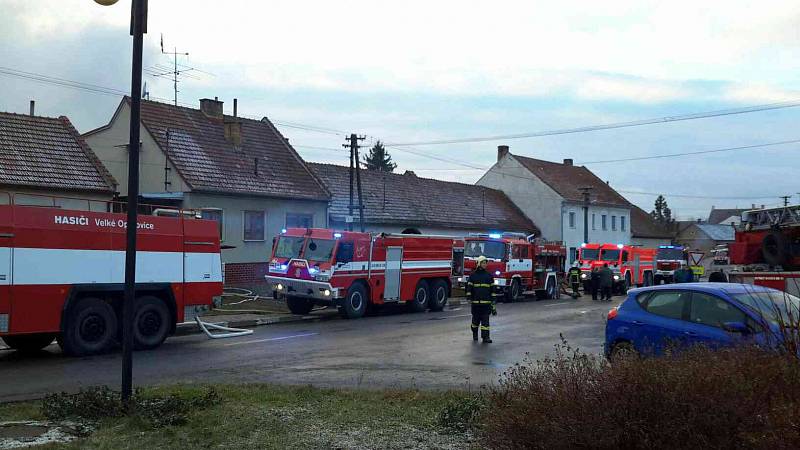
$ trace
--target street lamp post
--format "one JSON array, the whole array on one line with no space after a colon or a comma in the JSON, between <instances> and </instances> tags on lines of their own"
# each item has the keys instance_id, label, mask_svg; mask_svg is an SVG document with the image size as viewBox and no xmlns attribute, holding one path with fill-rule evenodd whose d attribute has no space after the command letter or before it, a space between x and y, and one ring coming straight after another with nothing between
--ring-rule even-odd
<instances>
[{"instance_id":1,"label":"street lamp post","mask_svg":"<svg viewBox=\"0 0 800 450\"><path fill-rule=\"evenodd\" d=\"M126 246L124 293L122 321L123 351L121 396L123 401L127 406L132 394L133 321L135 310L136 243L139 184L140 117L141 101L143 36L146 32L147 12L147 0L132 0L130 32L133 38L132 74L131 85L131 109L130 120L128 176ZM95 0L96 3L107 6L115 4L118 0Z\"/></svg>"}]
</instances>

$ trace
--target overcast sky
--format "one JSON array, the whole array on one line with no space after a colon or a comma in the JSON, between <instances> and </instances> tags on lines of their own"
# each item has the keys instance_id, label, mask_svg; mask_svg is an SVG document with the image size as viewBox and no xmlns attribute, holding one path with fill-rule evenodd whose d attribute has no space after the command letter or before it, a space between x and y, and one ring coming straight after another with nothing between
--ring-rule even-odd
<instances>
[{"instance_id":1,"label":"overcast sky","mask_svg":"<svg viewBox=\"0 0 800 450\"><path fill-rule=\"evenodd\" d=\"M250 1L150 0L149 31L145 38L145 67L171 64L159 49L160 34L168 48L191 53L178 62L214 74L181 79L179 101L197 106L199 98L219 96L229 113L236 97L243 115L361 134L393 143L536 132L796 100L800 100L800 3L788 1L494 1ZM447 145L418 145L410 149L454 162L444 162L390 148L399 170L413 169L421 176L473 183L482 172L455 165L455 161L486 168L495 161L497 144L509 144L512 153L555 161L570 158L582 162L714 149L800 139L800 109L794 108L656 125L546 137ZM130 89L131 39L128 34L130 0L105 8L89 0L0 0L0 66L126 91ZM655 197L630 192L663 192L678 217L707 216L710 206L725 207L776 204L780 195L798 195L799 143L750 150L658 160L586 165L632 201L650 211ZM68 115L82 133L107 123L121 98L0 75L0 111L27 112L29 99L37 100L37 113L50 116ZM341 148L342 136L278 126L306 160L347 164L347 152L305 147ZM172 99L172 81L146 76L150 97Z\"/></svg>"}]
</instances>

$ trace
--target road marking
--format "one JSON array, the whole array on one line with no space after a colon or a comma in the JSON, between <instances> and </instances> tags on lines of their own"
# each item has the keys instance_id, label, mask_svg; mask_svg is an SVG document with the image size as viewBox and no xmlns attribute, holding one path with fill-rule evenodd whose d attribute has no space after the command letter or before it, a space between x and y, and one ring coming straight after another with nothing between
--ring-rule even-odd
<instances>
[{"instance_id":1,"label":"road marking","mask_svg":"<svg viewBox=\"0 0 800 450\"><path fill-rule=\"evenodd\" d=\"M573 303L568 301L566 302L553 303L544 305L543 306L547 307L566 304L570 304Z\"/></svg>"},{"instance_id":2,"label":"road marking","mask_svg":"<svg viewBox=\"0 0 800 450\"><path fill-rule=\"evenodd\" d=\"M254 340L238 342L229 343L224 346L231 346L249 344L266 342L286 340L289 339L318 335L320 333L305 333L307 334L302 334L287 336Z\"/></svg>"}]
</instances>

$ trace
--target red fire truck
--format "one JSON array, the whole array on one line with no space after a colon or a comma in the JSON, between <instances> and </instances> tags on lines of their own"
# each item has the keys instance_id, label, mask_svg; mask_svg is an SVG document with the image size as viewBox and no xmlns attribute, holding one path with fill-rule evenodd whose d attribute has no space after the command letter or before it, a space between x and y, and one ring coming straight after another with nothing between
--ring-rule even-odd
<instances>
[{"instance_id":1,"label":"red fire truck","mask_svg":"<svg viewBox=\"0 0 800 450\"><path fill-rule=\"evenodd\" d=\"M56 339L66 353L74 355L96 354L114 347L120 336L120 319L123 296L126 214L103 212L121 208L118 203L48 197L52 205L85 202L86 210L26 205L5 193L0 205L0 336L10 348L29 351L41 349ZM137 349L157 348L175 329L176 323L190 320L213 305L223 295L218 227L217 222L192 218L172 210L172 217L142 215L138 221L137 264L137 294L134 323L134 342Z\"/></svg>"},{"instance_id":2,"label":"red fire truck","mask_svg":"<svg viewBox=\"0 0 800 450\"><path fill-rule=\"evenodd\" d=\"M345 318L357 318L364 315L368 307L390 303L406 303L412 311L443 310L451 291L453 277L463 274L463 239L443 236L350 232L326 229L291 228L283 231L275 240L266 280L272 286L275 296L285 298L289 309L296 314L308 314L315 305L335 305Z\"/></svg>"},{"instance_id":3,"label":"red fire truck","mask_svg":"<svg viewBox=\"0 0 800 450\"><path fill-rule=\"evenodd\" d=\"M535 294L538 299L558 299L560 292L560 283L564 278L563 268L566 257L566 249L562 242L550 242L520 233L489 233L487 234L472 234L465 239L464 276L459 278L459 284L464 284L468 275L475 270L478 256L484 256L489 260L487 270L494 276L495 282L504 293L504 301L511 302L529 294Z\"/></svg>"},{"instance_id":4,"label":"red fire truck","mask_svg":"<svg viewBox=\"0 0 800 450\"><path fill-rule=\"evenodd\" d=\"M613 244L583 243L578 258L582 272L581 277L584 283L584 288L587 292L590 288L590 274L593 268L608 264L614 273L614 291L620 293L626 293L631 286L651 286L654 281L654 261L656 254L656 249L620 244Z\"/></svg>"},{"instance_id":5,"label":"red fire truck","mask_svg":"<svg viewBox=\"0 0 800 450\"><path fill-rule=\"evenodd\" d=\"M675 271L688 264L688 253L687 249L679 245L660 245L656 251L655 262L655 269L654 282L656 285L663 284L669 284L674 282L674 275Z\"/></svg>"}]
</instances>

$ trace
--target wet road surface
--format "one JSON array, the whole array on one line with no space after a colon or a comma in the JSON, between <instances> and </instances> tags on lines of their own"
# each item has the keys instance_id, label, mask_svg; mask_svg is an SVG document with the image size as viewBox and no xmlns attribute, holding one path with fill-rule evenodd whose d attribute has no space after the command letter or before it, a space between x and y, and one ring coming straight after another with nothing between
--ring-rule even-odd
<instances>
[{"instance_id":1,"label":"wet road surface","mask_svg":"<svg viewBox=\"0 0 800 450\"><path fill-rule=\"evenodd\" d=\"M528 354L535 359L545 356L560 342L560 334L573 346L590 353L601 352L606 312L622 299L617 297L612 303L594 302L585 298L578 300L567 299L498 304L498 316L492 317L492 344L473 343L469 329L469 306L458 307L440 312L412 314L389 310L378 316L353 320L335 319L312 322L279 324L256 328L252 335L230 339L211 340L200 334L170 338L159 349L134 353L134 385L219 382L230 383L259 383L312 384L316 386L378 388L386 387L439 389L473 387L496 382L505 369L520 361ZM99 384L120 385L121 352L98 356L78 358L64 357L55 344L35 355L21 355L9 350L0 350L0 402L35 398L51 392L68 391ZM324 311L314 314L331 314Z\"/></svg>"}]
</instances>

